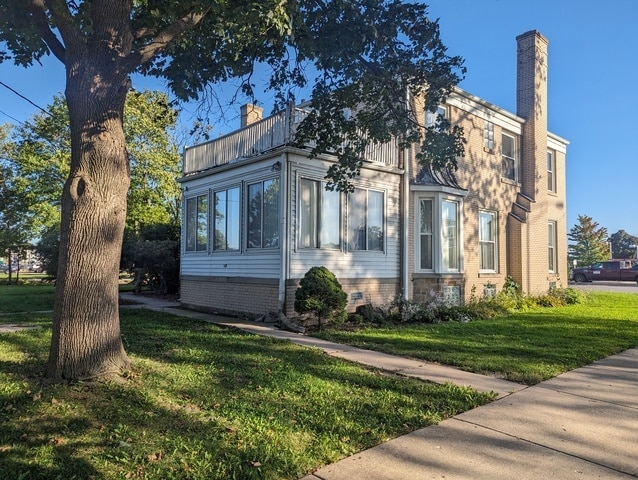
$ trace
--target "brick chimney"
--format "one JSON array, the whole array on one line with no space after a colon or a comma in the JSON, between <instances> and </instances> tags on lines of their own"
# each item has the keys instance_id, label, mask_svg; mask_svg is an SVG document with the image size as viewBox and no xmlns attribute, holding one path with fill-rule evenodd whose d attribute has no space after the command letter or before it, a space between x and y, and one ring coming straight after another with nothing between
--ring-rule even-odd
<instances>
[{"instance_id":1,"label":"brick chimney","mask_svg":"<svg viewBox=\"0 0 638 480\"><path fill-rule=\"evenodd\" d=\"M257 106L252 104L246 104L240 107L241 121L241 128L245 127L256 122L262 120L263 108Z\"/></svg>"},{"instance_id":2,"label":"brick chimney","mask_svg":"<svg viewBox=\"0 0 638 480\"><path fill-rule=\"evenodd\" d=\"M537 185L547 185L539 182L539 176L546 175L547 143L547 62L548 40L537 31L531 30L517 37L517 115L526 120L523 126L522 140L520 148L522 193L535 200L539 189Z\"/></svg>"}]
</instances>

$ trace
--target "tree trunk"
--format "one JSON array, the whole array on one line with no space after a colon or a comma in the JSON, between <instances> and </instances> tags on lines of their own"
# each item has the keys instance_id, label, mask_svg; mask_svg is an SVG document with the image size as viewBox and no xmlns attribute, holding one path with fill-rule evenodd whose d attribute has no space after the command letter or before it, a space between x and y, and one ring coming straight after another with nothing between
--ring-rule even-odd
<instances>
[{"instance_id":1,"label":"tree trunk","mask_svg":"<svg viewBox=\"0 0 638 480\"><path fill-rule=\"evenodd\" d=\"M62 215L59 264L53 320L53 334L46 374L51 380L76 380L102 377L120 373L130 365L122 343L120 331L118 299L119 266L126 214L126 198L130 180L128 159L122 121L125 98L130 86L128 75L118 72L114 58L96 59L95 52L82 52L86 56L92 56L91 61L80 58L74 59L67 49L66 68L67 72L66 95L69 110L72 141L71 171L62 195Z\"/></svg>"}]
</instances>

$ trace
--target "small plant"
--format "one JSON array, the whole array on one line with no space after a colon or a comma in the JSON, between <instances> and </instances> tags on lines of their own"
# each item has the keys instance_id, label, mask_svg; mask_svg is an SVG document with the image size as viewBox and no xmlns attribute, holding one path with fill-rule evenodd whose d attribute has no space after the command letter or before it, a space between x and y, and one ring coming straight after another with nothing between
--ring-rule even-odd
<instances>
[{"instance_id":1,"label":"small plant","mask_svg":"<svg viewBox=\"0 0 638 480\"><path fill-rule=\"evenodd\" d=\"M295 293L295 299L294 308L297 313L314 313L317 317L319 326L321 326L323 320L331 320L335 322L341 323L348 317L345 309L347 302L347 295L333 273L325 267L321 266L314 266L305 275Z\"/></svg>"}]
</instances>

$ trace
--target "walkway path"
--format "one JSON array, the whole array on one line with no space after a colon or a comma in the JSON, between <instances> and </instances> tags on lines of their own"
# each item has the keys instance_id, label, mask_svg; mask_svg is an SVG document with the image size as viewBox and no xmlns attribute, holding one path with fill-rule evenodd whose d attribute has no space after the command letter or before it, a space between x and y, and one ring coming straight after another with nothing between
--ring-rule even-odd
<instances>
[{"instance_id":1,"label":"walkway path","mask_svg":"<svg viewBox=\"0 0 638 480\"><path fill-rule=\"evenodd\" d=\"M567 373L532 387L526 387L494 378L463 372L450 367L415 361L341 345L276 329L266 325L198 313L181 309L175 304L130 295L131 300L146 302L145 307L243 329L257 334L285 338L301 345L321 348L328 354L391 371L440 383L448 381L473 387L482 391L496 391L500 395L497 401L461 414L440 423L397 438L318 470L301 480L408 480L442 479L467 480L496 479L536 480L543 479L623 479L638 478L638 349L632 349Z\"/></svg>"}]
</instances>

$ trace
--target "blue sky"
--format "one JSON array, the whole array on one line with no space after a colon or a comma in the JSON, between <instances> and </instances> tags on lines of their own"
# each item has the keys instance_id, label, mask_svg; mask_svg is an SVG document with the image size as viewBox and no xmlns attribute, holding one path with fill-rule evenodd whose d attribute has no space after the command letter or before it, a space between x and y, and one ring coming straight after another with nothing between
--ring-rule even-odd
<instances>
[{"instance_id":1,"label":"blue sky","mask_svg":"<svg viewBox=\"0 0 638 480\"><path fill-rule=\"evenodd\" d=\"M570 142L567 153L567 229L572 228L579 214L589 215L611 234L622 229L638 237L638 123L635 119L638 113L638 1L634 0L470 0L429 0L431 18L439 18L442 38L450 54L464 57L468 72L460 87L515 114L516 50L515 36L530 30L539 30L549 40L549 130ZM43 66L27 70L0 63L0 81L11 86L40 106L46 106L64 87L64 71L57 61L50 59ZM22 121L38 111L35 107L0 86L0 123ZM152 82L134 81L138 88L152 88Z\"/></svg>"}]
</instances>

